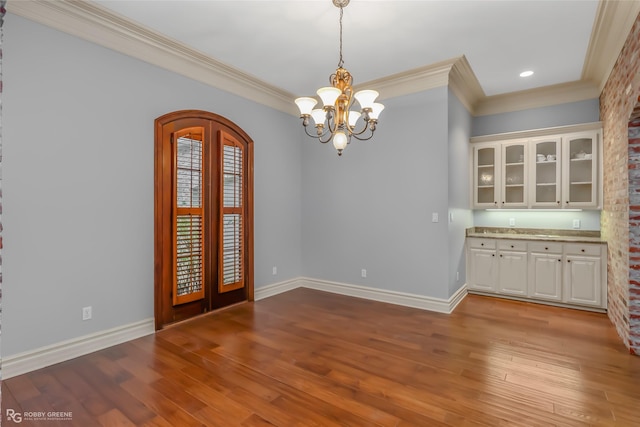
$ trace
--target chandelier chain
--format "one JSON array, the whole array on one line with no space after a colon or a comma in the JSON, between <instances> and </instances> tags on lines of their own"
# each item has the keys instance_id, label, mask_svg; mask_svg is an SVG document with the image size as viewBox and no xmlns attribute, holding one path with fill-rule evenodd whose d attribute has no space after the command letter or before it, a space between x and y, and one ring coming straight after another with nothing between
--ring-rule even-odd
<instances>
[{"instance_id":1,"label":"chandelier chain","mask_svg":"<svg viewBox=\"0 0 640 427\"><path fill-rule=\"evenodd\" d=\"M342 25L343 17L343 8L344 7L340 6L339 29L340 27L339 36L339 57L338 68L342 68L344 63L343 58L343 23Z\"/></svg>"}]
</instances>

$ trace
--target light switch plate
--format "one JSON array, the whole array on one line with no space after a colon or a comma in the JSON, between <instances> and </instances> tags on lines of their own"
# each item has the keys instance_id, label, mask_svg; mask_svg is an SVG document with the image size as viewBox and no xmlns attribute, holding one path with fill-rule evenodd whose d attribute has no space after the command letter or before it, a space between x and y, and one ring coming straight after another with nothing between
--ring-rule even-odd
<instances>
[{"instance_id":1,"label":"light switch plate","mask_svg":"<svg viewBox=\"0 0 640 427\"><path fill-rule=\"evenodd\" d=\"M439 222L439 216L437 212L433 212L435 213L432 213L432 222L436 223Z\"/></svg>"}]
</instances>

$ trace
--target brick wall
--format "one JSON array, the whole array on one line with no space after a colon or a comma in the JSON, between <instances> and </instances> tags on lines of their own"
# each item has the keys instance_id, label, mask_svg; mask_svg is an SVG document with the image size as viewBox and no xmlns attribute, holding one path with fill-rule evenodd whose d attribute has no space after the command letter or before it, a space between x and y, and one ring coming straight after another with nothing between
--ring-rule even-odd
<instances>
[{"instance_id":1,"label":"brick wall","mask_svg":"<svg viewBox=\"0 0 640 427\"><path fill-rule=\"evenodd\" d=\"M608 268L608 314L626 346L635 354L640 354L640 139L637 135L639 122L635 121L630 125L632 114L637 106L640 93L640 16L638 16L625 44L600 96L601 119L603 123L604 147L604 208L602 214L602 233L609 245Z\"/></svg>"}]
</instances>

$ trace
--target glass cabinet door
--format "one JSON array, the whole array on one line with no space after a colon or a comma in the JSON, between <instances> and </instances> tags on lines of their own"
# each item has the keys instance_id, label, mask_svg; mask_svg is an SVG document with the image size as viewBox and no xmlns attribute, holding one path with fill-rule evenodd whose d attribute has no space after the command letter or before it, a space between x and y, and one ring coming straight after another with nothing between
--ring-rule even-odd
<instances>
[{"instance_id":1,"label":"glass cabinet door","mask_svg":"<svg viewBox=\"0 0 640 427\"><path fill-rule=\"evenodd\" d=\"M561 142L561 138L540 138L531 141L531 152L532 158L530 163L533 165L531 174L532 180L531 195L532 207L561 208L561 167L562 163Z\"/></svg>"},{"instance_id":2,"label":"glass cabinet door","mask_svg":"<svg viewBox=\"0 0 640 427\"><path fill-rule=\"evenodd\" d=\"M527 169L526 164L528 157L526 141L502 144L502 179L501 198L500 203L501 207L513 208L514 207L526 207L528 199L527 188Z\"/></svg>"},{"instance_id":3,"label":"glass cabinet door","mask_svg":"<svg viewBox=\"0 0 640 427\"><path fill-rule=\"evenodd\" d=\"M496 174L498 171L498 153L497 146L486 146L482 147L474 147L474 153L473 157L474 165L474 199L473 201L474 207L481 208L498 207L498 197L497 188L499 188L499 180Z\"/></svg>"},{"instance_id":4,"label":"glass cabinet door","mask_svg":"<svg viewBox=\"0 0 640 427\"><path fill-rule=\"evenodd\" d=\"M598 132L584 132L568 135L563 138L563 151L565 170L563 189L564 207L588 207L597 206L597 201L598 145Z\"/></svg>"}]
</instances>

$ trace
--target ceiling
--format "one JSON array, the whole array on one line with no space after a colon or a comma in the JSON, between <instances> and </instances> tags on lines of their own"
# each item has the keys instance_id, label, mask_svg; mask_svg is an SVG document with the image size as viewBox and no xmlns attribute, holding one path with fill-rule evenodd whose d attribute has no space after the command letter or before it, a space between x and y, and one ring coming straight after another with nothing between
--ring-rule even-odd
<instances>
[{"instance_id":1,"label":"ceiling","mask_svg":"<svg viewBox=\"0 0 640 427\"><path fill-rule=\"evenodd\" d=\"M448 85L473 115L491 114L597 98L640 10L640 0L353 0L344 8L343 49L344 65L353 75L356 89L367 87L377 89L383 99ZM296 96L313 95L316 89L327 84L339 61L339 9L329 0L80 0L17 0L8 2L8 11L268 106L297 116L297 109L292 101ZM518 76L524 70L534 70L533 76L525 78Z\"/></svg>"},{"instance_id":2,"label":"ceiling","mask_svg":"<svg viewBox=\"0 0 640 427\"><path fill-rule=\"evenodd\" d=\"M580 80L598 5L598 0L553 1L527 0L496 1L482 0L454 1L398 1L352 0L344 10L343 50L345 66L360 83L465 55L483 90L487 96ZM339 59L339 9L329 0L242 1L99 0L98 4L229 65L298 96L312 94L319 86L325 86ZM520 78L518 73L530 69L536 74L527 78Z\"/></svg>"}]
</instances>

